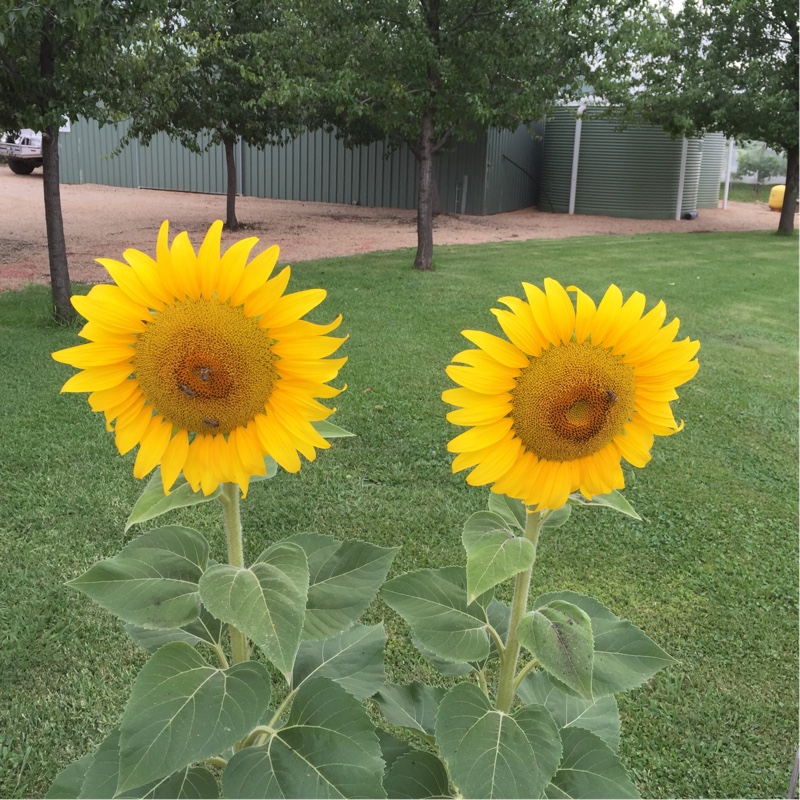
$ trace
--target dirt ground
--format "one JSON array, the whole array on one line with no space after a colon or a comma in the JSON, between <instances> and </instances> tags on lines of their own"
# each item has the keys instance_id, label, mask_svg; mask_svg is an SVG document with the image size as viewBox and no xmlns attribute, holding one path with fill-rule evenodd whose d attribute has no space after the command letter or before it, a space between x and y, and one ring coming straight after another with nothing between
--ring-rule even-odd
<instances>
[{"instance_id":1,"label":"dirt ground","mask_svg":"<svg viewBox=\"0 0 800 800\"><path fill-rule=\"evenodd\" d=\"M212 221L225 215L224 196L88 185L62 185L61 192L70 274L73 281L91 283L109 280L106 271L92 260L97 257L119 258L129 246L153 254L159 224L169 218L173 235L186 229L196 247ZM415 211L241 197L237 199L237 218L249 227L246 231L223 235L223 247L243 236L259 236L263 245L280 244L282 262L294 263L310 259L416 247ZM694 221L636 220L598 216L557 214L528 209L486 217L443 214L434 221L434 244L459 244L607 234L631 234L655 232L692 232L739 231L777 228L779 214L770 211L765 203L730 203L728 209L702 210ZM17 176L4 165L0 166L0 292L32 283L47 283L49 278L41 170L27 176Z\"/></svg>"}]
</instances>

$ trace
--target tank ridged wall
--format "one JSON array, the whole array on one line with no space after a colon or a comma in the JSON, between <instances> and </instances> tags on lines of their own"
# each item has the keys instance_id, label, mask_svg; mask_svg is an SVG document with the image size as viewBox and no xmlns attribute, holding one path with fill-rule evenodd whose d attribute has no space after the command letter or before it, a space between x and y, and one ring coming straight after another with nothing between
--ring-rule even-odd
<instances>
[{"instance_id":1,"label":"tank ridged wall","mask_svg":"<svg viewBox=\"0 0 800 800\"><path fill-rule=\"evenodd\" d=\"M726 148L726 140L724 134L720 132L706 134L703 138L703 148L700 175L698 186L697 209L715 209L719 206L720 188L723 168L725 164Z\"/></svg>"},{"instance_id":2,"label":"tank ridged wall","mask_svg":"<svg viewBox=\"0 0 800 800\"><path fill-rule=\"evenodd\" d=\"M285 145L257 149L243 143L236 146L239 188L244 196L413 209L417 201L417 161L406 146L391 151L384 141L348 150L333 134L319 130L304 133ZM80 120L73 123L71 132L60 136L61 172L63 183L97 183L109 185L224 194L226 190L225 155L222 145L213 145L209 151L197 155L163 133L155 136L147 147L134 140L116 156L109 157L127 130L127 121L100 129L94 121ZM543 143L530 135L526 125L514 131L477 130L474 140L456 143L436 156L441 209L445 212L460 213L466 187L466 214L483 214L515 210L535 203L537 182L528 175L538 176ZM209 141L207 133L197 137L201 148Z\"/></svg>"}]
</instances>

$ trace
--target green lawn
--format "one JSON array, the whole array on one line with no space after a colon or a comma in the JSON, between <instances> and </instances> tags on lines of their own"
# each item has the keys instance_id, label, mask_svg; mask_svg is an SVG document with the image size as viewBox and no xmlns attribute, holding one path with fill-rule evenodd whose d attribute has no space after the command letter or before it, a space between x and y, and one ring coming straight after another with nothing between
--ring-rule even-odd
<instances>
[{"instance_id":1,"label":"green lawn","mask_svg":"<svg viewBox=\"0 0 800 800\"><path fill-rule=\"evenodd\" d=\"M772 184L765 184L758 188L755 184L736 182L732 182L729 186L729 192L728 197L729 201L742 202L755 202L768 203L770 192L772 188ZM724 182L720 187L720 200L724 199Z\"/></svg>"},{"instance_id":2,"label":"green lawn","mask_svg":"<svg viewBox=\"0 0 800 800\"><path fill-rule=\"evenodd\" d=\"M586 238L437 248L435 273L414 273L409 251L299 264L293 287L325 286L330 292L320 318L343 312L348 385L333 421L357 433L359 438L337 442L297 476L285 474L254 487L242 510L250 558L269 542L300 530L360 537L382 545L403 545L391 573L461 562L460 527L471 512L485 506L488 490L471 488L451 473L446 441L456 433L438 396L449 384L443 368L465 344L459 330L476 327L499 333L489 309L501 295L521 293L521 279L539 283L548 275L599 296L610 282L667 302L668 313L682 320L681 334L702 340L700 374L681 391L675 414L687 422L683 433L656 442L653 460L645 470L627 469L628 497L646 521L640 524L601 510L584 510L543 540L534 578L534 592L565 588L591 593L618 613L630 618L680 661L640 690L622 697L623 756L645 797L785 797L797 740L798 306L797 239L757 233ZM0 636L0 797L41 796L58 770L96 745L116 720L142 657L113 618L63 583L120 548L124 521L142 485L131 476L133 455L122 458L83 396L59 395L58 388L74 370L50 360L50 351L79 343L75 329L57 329L47 321L48 289L37 287L0 296L0 391L3 434L0 438ZM404 682L427 673L405 638L407 631L384 605L370 611L396 634L388 653L390 679ZM219 558L224 554L220 522L209 504L172 517L205 529Z\"/></svg>"}]
</instances>

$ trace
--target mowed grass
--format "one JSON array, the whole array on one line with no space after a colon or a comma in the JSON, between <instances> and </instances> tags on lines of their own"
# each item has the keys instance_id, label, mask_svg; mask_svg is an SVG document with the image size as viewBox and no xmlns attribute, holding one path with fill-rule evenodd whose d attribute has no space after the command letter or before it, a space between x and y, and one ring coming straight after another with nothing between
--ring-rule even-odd
<instances>
[{"instance_id":1,"label":"mowed grass","mask_svg":"<svg viewBox=\"0 0 800 800\"><path fill-rule=\"evenodd\" d=\"M728 200L736 202L756 202L767 203L771 190L775 184L770 183L761 185L760 187L755 184L740 182L732 182L729 186ZM724 199L724 182L720 187L720 200Z\"/></svg>"},{"instance_id":2,"label":"mowed grass","mask_svg":"<svg viewBox=\"0 0 800 800\"><path fill-rule=\"evenodd\" d=\"M547 276L578 285L597 299L612 281L626 294L638 289L682 321L681 334L702 340L700 374L681 390L675 409L687 428L672 438L657 439L650 466L626 470L627 496L645 519L639 524L606 511L584 509L542 541L534 577L534 593L566 588L591 594L640 626L679 661L644 687L621 697L624 759L645 797L785 797L797 740L798 274L796 240L759 233L588 238L437 248L435 273L414 273L409 251L299 264L293 272L294 289L323 285L330 293L316 320L344 314L347 389L332 420L358 434L358 439L341 440L297 475L284 474L253 487L242 512L250 559L268 543L297 531L312 531L402 547L391 573L463 562L460 533L468 514L485 506L488 490L467 487L461 475L452 475L445 443L458 431L447 423L440 393L450 385L443 368L466 345L459 332L468 327L500 332L489 310L504 295L521 293L521 280L539 283ZM0 391L3 434L0 438L0 564L0 797L41 796L58 770L97 745L120 714L143 655L128 642L118 621L63 584L98 559L112 555L137 531L123 535L124 520L143 485L132 477L133 454L120 458L100 416L92 414L83 396L58 394L73 369L50 360L50 351L79 343L76 329L59 329L48 323L48 289L37 287L0 296ZM402 622L377 602L369 619L384 619L393 638L386 654L389 680L437 679L415 655ZM221 525L213 503L164 518L198 527L209 536L216 559L224 558Z\"/></svg>"}]
</instances>

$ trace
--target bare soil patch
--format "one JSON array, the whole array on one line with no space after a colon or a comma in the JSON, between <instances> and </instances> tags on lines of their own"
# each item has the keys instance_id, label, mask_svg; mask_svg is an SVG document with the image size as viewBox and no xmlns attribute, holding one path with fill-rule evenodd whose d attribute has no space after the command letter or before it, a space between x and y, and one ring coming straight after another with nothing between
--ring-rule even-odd
<instances>
[{"instance_id":1,"label":"bare soil patch","mask_svg":"<svg viewBox=\"0 0 800 800\"><path fill-rule=\"evenodd\" d=\"M119 258L125 249L132 247L153 254L156 235L162 221L169 218L173 234L187 229L194 244L199 244L211 221L224 216L225 200L223 196L87 185L62 185L61 194L70 271L73 281L91 283L108 280L107 272L93 261L98 257ZM265 246L275 243L281 246L281 261L291 263L312 259L416 247L415 211L241 197L237 199L237 217L248 229L223 235L223 246L245 236L257 236ZM637 220L598 216L555 214L528 209L485 217L443 214L434 221L434 244L457 244L615 234L624 235L658 232L705 232L777 229L778 214L770 211L765 203L731 203L727 209L701 210L693 221ZM38 170L30 176L15 176L6 166L0 166L0 291L49 281L49 275L41 174Z\"/></svg>"}]
</instances>

